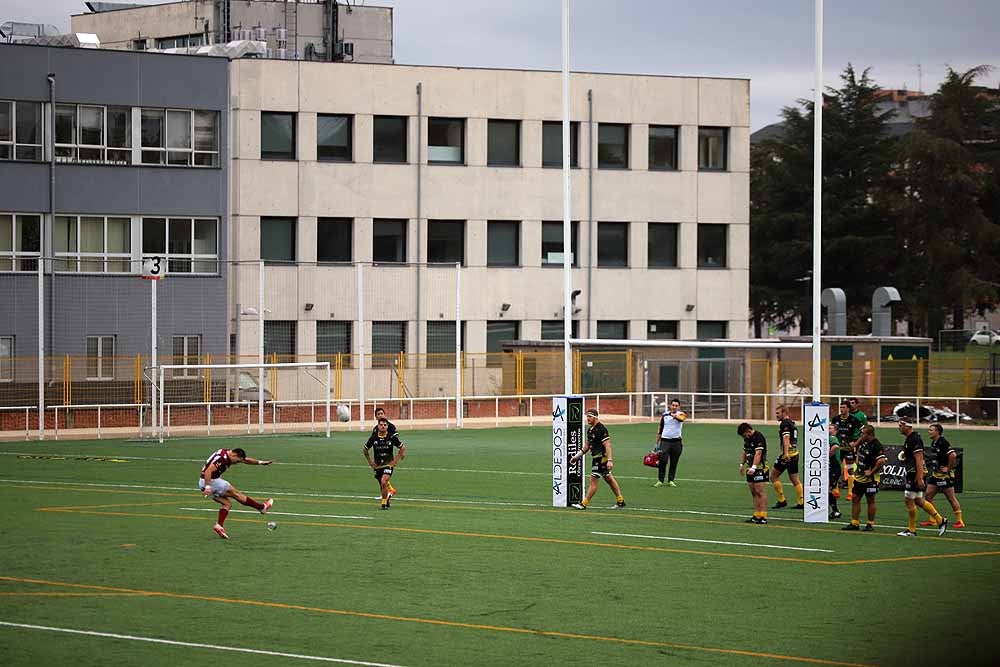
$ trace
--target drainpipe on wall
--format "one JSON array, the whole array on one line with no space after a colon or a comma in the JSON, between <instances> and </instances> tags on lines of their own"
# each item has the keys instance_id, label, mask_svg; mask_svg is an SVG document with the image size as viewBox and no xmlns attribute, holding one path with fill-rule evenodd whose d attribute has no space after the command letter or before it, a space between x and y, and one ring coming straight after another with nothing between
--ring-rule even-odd
<instances>
[{"instance_id":1,"label":"drainpipe on wall","mask_svg":"<svg viewBox=\"0 0 1000 667\"><path fill-rule=\"evenodd\" d=\"M593 247L594 243L593 228L593 108L592 89L588 89L587 97L588 101L588 260L587 283L587 331L583 338L591 338L596 335L592 327L592 303Z\"/></svg>"}]
</instances>

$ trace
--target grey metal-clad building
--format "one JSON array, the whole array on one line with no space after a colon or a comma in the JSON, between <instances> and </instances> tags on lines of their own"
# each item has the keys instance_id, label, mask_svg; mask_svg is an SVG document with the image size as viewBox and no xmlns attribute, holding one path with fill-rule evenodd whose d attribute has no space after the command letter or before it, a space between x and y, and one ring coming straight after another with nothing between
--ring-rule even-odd
<instances>
[{"instance_id":1,"label":"grey metal-clad building","mask_svg":"<svg viewBox=\"0 0 1000 667\"><path fill-rule=\"evenodd\" d=\"M88 357L87 379L124 379L124 373L98 371L93 357L149 355L150 347L150 285L140 277L143 256L163 256L171 271L157 286L159 355L172 355L178 335L186 352L215 355L228 353L226 269L228 222L229 61L225 59L131 52L0 44L0 355L12 359L37 356L37 288L38 224L44 227L46 265L46 356L80 355ZM0 363L0 380L21 382L29 364ZM55 147L49 145L50 94L48 74L55 74L56 125ZM50 154L56 153L55 215L50 217Z\"/></svg>"}]
</instances>

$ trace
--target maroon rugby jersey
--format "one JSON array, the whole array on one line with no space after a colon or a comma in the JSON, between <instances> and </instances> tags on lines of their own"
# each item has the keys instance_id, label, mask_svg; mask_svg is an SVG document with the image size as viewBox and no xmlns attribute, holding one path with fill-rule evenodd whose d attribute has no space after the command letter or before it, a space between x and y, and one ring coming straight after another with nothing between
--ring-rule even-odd
<instances>
[{"instance_id":1,"label":"maroon rugby jersey","mask_svg":"<svg viewBox=\"0 0 1000 667\"><path fill-rule=\"evenodd\" d=\"M227 469L231 465L231 461L229 457L229 451L226 449L219 449L212 454L207 460L201 471L202 478L209 466L215 464L216 467L212 474L212 479L219 478Z\"/></svg>"}]
</instances>

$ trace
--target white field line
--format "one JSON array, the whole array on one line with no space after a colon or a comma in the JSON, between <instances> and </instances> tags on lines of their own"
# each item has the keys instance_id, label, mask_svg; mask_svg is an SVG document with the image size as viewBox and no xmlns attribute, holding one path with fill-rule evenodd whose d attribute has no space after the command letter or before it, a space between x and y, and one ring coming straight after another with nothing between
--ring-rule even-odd
<instances>
[{"instance_id":1,"label":"white field line","mask_svg":"<svg viewBox=\"0 0 1000 667\"><path fill-rule=\"evenodd\" d=\"M35 485L51 485L85 487L133 489L156 491L189 491L196 490L197 486L185 487L99 483L89 483L69 481L35 480L24 480L5 478L0 478L0 483ZM439 499L431 498L401 498L397 496L392 502L458 505L539 508L552 508L550 504L521 502L477 500ZM254 490L254 493L269 497L273 496L294 498L348 500L377 500L378 496L349 494L298 493ZM709 512L705 511L657 508L628 507L629 511L659 514L676 514L735 518L746 517L746 513ZM1000 537L1000 533L962 529L957 529L953 534L958 535L967 534L994 537ZM768 518L769 522L783 522L802 523L801 518L783 517L771 514ZM900 530L908 526L899 525L877 524L882 527ZM937 528L918 528L918 531L936 532Z\"/></svg>"},{"instance_id":2,"label":"white field line","mask_svg":"<svg viewBox=\"0 0 1000 667\"><path fill-rule=\"evenodd\" d=\"M26 624L0 621L0 626L32 630L36 630L99 637L120 640L125 640L212 650L289 658L303 660L373 667L401 667L397 665L309 655L236 647L179 641L131 635Z\"/></svg>"},{"instance_id":3,"label":"white field line","mask_svg":"<svg viewBox=\"0 0 1000 667\"><path fill-rule=\"evenodd\" d=\"M283 516L296 517L319 518L344 519L354 519L369 520L373 517L367 516L335 515L323 514L317 514L295 513L270 511L264 516ZM212 507L204 508L180 507L179 510L187 511L218 512L217 508ZM260 514L255 510L243 510L231 509L229 513L237 513Z\"/></svg>"},{"instance_id":4,"label":"white field line","mask_svg":"<svg viewBox=\"0 0 1000 667\"><path fill-rule=\"evenodd\" d=\"M813 552L834 553L834 551L825 549L794 547L777 545L723 541L661 536L629 534L591 531L595 535L647 539L702 543L720 545L755 547L775 549Z\"/></svg>"}]
</instances>

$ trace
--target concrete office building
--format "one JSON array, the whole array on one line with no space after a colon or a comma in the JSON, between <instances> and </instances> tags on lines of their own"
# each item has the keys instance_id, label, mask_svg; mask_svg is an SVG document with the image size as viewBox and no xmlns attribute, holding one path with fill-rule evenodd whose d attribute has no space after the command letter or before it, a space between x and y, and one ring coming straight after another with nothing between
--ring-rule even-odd
<instances>
[{"instance_id":1,"label":"concrete office building","mask_svg":"<svg viewBox=\"0 0 1000 667\"><path fill-rule=\"evenodd\" d=\"M153 5L113 2L85 2L89 12L71 16L72 33L96 33L103 48L130 50L165 49L196 47L242 39L266 41L274 58L375 63L392 63L392 9L330 0L180 0L176 2Z\"/></svg>"},{"instance_id":2,"label":"concrete office building","mask_svg":"<svg viewBox=\"0 0 1000 667\"><path fill-rule=\"evenodd\" d=\"M50 258L44 265L45 340L48 382L105 380L105 389L116 381L134 380L136 355L150 355L150 286L140 278L143 256L161 255L169 266L170 278L159 285L159 353L187 356L227 353L226 272L219 267L227 252L228 111L229 64L223 59L0 44L0 385L0 396L25 396L10 389L16 383L36 383L37 328L37 268L40 255ZM50 138L50 74L54 75L55 95L54 147ZM65 388L53 390L48 403L58 403ZM50 210L50 183L54 183L55 211ZM131 402L127 389L117 402ZM55 152L54 181L49 161Z\"/></svg>"}]
</instances>

